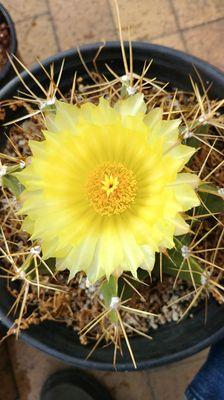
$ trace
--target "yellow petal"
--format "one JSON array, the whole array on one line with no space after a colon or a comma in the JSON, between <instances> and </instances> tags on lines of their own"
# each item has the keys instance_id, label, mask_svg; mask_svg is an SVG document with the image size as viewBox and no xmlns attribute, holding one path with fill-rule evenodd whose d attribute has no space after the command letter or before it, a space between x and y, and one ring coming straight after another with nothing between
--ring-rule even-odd
<instances>
[{"instance_id":1,"label":"yellow petal","mask_svg":"<svg viewBox=\"0 0 224 400\"><path fill-rule=\"evenodd\" d=\"M121 115L123 117L130 115L133 116L138 114L139 113L145 113L146 111L146 105L144 101L144 95L139 93L136 94L125 99L122 99L117 102L114 107Z\"/></svg>"},{"instance_id":2,"label":"yellow petal","mask_svg":"<svg viewBox=\"0 0 224 400\"><path fill-rule=\"evenodd\" d=\"M199 186L200 182L200 178L196 175L192 173L178 173L175 181L169 184L169 186L173 186L177 185L186 184L190 185L192 188L196 188Z\"/></svg>"},{"instance_id":3,"label":"yellow petal","mask_svg":"<svg viewBox=\"0 0 224 400\"><path fill-rule=\"evenodd\" d=\"M186 211L192 208L200 205L200 201L198 197L193 189L190 185L184 184L179 185L175 186L174 190L175 196L177 200L182 207L182 211Z\"/></svg>"},{"instance_id":4,"label":"yellow petal","mask_svg":"<svg viewBox=\"0 0 224 400\"><path fill-rule=\"evenodd\" d=\"M167 155L171 158L175 160L176 164L178 167L178 171L181 171L186 163L189 161L192 156L197 150L197 149L185 145L179 144L168 151Z\"/></svg>"},{"instance_id":5,"label":"yellow petal","mask_svg":"<svg viewBox=\"0 0 224 400\"><path fill-rule=\"evenodd\" d=\"M56 114L49 114L47 118L46 123L47 130L48 130L55 133L56 132L60 132L61 130L65 130L75 134L75 130L77 118L78 111L76 107L74 107L74 105L60 101L57 100L55 103L56 110Z\"/></svg>"},{"instance_id":6,"label":"yellow petal","mask_svg":"<svg viewBox=\"0 0 224 400\"><path fill-rule=\"evenodd\" d=\"M181 121L179 119L177 120L163 120L161 124L160 131L160 133L164 139L164 151L166 151L170 149L177 143L179 134L179 130L178 128L180 124Z\"/></svg>"},{"instance_id":7,"label":"yellow petal","mask_svg":"<svg viewBox=\"0 0 224 400\"><path fill-rule=\"evenodd\" d=\"M176 216L172 218L168 218L168 220L174 224L175 228L175 235L183 235L189 232L189 226L185 221L181 215L177 214Z\"/></svg>"},{"instance_id":8,"label":"yellow petal","mask_svg":"<svg viewBox=\"0 0 224 400\"><path fill-rule=\"evenodd\" d=\"M152 131L159 126L160 127L162 119L163 113L161 108L154 108L146 115L144 119L144 123L150 128L150 131Z\"/></svg>"}]
</instances>

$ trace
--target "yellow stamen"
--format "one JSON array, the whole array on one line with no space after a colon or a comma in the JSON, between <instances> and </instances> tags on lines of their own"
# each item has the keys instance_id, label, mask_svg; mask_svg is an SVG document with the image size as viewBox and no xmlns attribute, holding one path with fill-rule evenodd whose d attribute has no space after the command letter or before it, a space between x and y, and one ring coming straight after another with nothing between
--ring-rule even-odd
<instances>
[{"instance_id":1,"label":"yellow stamen","mask_svg":"<svg viewBox=\"0 0 224 400\"><path fill-rule=\"evenodd\" d=\"M135 198L137 190L137 183L133 172L121 163L106 162L98 166L90 175L87 181L86 188L88 198L92 206L97 213L101 215L107 215L120 214L130 207Z\"/></svg>"}]
</instances>

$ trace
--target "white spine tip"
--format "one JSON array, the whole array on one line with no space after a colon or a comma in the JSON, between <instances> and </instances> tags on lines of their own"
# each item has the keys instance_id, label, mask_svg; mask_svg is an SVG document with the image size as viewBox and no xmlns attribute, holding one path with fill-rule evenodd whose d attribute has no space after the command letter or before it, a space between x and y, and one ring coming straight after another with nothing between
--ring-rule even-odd
<instances>
[{"instance_id":1,"label":"white spine tip","mask_svg":"<svg viewBox=\"0 0 224 400\"><path fill-rule=\"evenodd\" d=\"M135 94L136 92L136 88L134 87L129 86L128 88L127 86L127 92L129 96L130 94L130 96Z\"/></svg>"},{"instance_id":2,"label":"white spine tip","mask_svg":"<svg viewBox=\"0 0 224 400\"><path fill-rule=\"evenodd\" d=\"M187 139L193 136L193 132L189 131L190 130L186 130L183 134L183 138L186 139Z\"/></svg>"},{"instance_id":3,"label":"white spine tip","mask_svg":"<svg viewBox=\"0 0 224 400\"><path fill-rule=\"evenodd\" d=\"M112 297L111 300L110 304L110 308L116 310L118 307L120 303L120 298L118 297Z\"/></svg>"},{"instance_id":4,"label":"white spine tip","mask_svg":"<svg viewBox=\"0 0 224 400\"><path fill-rule=\"evenodd\" d=\"M182 245L181 252L184 259L185 257L185 259L189 257L190 255L190 250L188 246L184 245L183 247Z\"/></svg>"},{"instance_id":5,"label":"white spine tip","mask_svg":"<svg viewBox=\"0 0 224 400\"><path fill-rule=\"evenodd\" d=\"M218 189L218 194L222 196L224 196L224 187Z\"/></svg>"},{"instance_id":6,"label":"white spine tip","mask_svg":"<svg viewBox=\"0 0 224 400\"><path fill-rule=\"evenodd\" d=\"M45 109L47 106L51 106L51 105L55 104L56 99L54 97L47 100L44 100L40 102L40 106L39 106L41 110Z\"/></svg>"},{"instance_id":7,"label":"white spine tip","mask_svg":"<svg viewBox=\"0 0 224 400\"><path fill-rule=\"evenodd\" d=\"M90 288L91 284L88 278L86 278L85 284L86 288Z\"/></svg>"},{"instance_id":8,"label":"white spine tip","mask_svg":"<svg viewBox=\"0 0 224 400\"><path fill-rule=\"evenodd\" d=\"M121 81L125 83L130 81L130 75L128 74L126 74L121 77Z\"/></svg>"},{"instance_id":9,"label":"white spine tip","mask_svg":"<svg viewBox=\"0 0 224 400\"><path fill-rule=\"evenodd\" d=\"M207 123L206 119L207 119L206 115L202 114L198 119L198 122L204 125Z\"/></svg>"},{"instance_id":10,"label":"white spine tip","mask_svg":"<svg viewBox=\"0 0 224 400\"><path fill-rule=\"evenodd\" d=\"M22 270L22 268L15 267L16 277L15 275L12 279L12 281L16 281L14 280L19 279L24 280L26 276L25 272Z\"/></svg>"},{"instance_id":11,"label":"white spine tip","mask_svg":"<svg viewBox=\"0 0 224 400\"><path fill-rule=\"evenodd\" d=\"M26 165L24 161L22 159L19 163L19 165L20 169L21 169L25 168L25 164Z\"/></svg>"},{"instance_id":12,"label":"white spine tip","mask_svg":"<svg viewBox=\"0 0 224 400\"><path fill-rule=\"evenodd\" d=\"M207 278L204 273L201 275L201 285L204 286L207 284Z\"/></svg>"},{"instance_id":13,"label":"white spine tip","mask_svg":"<svg viewBox=\"0 0 224 400\"><path fill-rule=\"evenodd\" d=\"M33 247L30 249L30 254L35 255L39 255L41 252L41 247L38 245Z\"/></svg>"},{"instance_id":14,"label":"white spine tip","mask_svg":"<svg viewBox=\"0 0 224 400\"><path fill-rule=\"evenodd\" d=\"M24 280L26 276L25 272L21 270L19 273L19 278L22 280Z\"/></svg>"},{"instance_id":15,"label":"white spine tip","mask_svg":"<svg viewBox=\"0 0 224 400\"><path fill-rule=\"evenodd\" d=\"M0 163L0 178L4 176L5 174L6 176L7 171L7 167L5 165L1 165Z\"/></svg>"},{"instance_id":16,"label":"white spine tip","mask_svg":"<svg viewBox=\"0 0 224 400\"><path fill-rule=\"evenodd\" d=\"M201 279L201 284L202 286L206 286L208 284L211 273L212 272L204 271L201 275L200 281Z\"/></svg>"}]
</instances>

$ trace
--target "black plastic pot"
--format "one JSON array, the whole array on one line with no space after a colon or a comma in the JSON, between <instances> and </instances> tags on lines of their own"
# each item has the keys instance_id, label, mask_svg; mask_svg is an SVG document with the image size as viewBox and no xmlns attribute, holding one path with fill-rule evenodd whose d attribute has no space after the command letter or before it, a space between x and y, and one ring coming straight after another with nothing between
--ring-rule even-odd
<instances>
[{"instance_id":1,"label":"black plastic pot","mask_svg":"<svg viewBox=\"0 0 224 400\"><path fill-rule=\"evenodd\" d=\"M3 5L0 2L0 23L5 22L7 25L9 29L10 35L10 45L8 49L8 53L11 54L16 54L17 50L17 39L16 32L14 24L10 15ZM16 75L12 67L10 62L8 61L0 71L0 87L5 84Z\"/></svg>"},{"instance_id":2,"label":"black plastic pot","mask_svg":"<svg viewBox=\"0 0 224 400\"><path fill-rule=\"evenodd\" d=\"M223 308L213 301L210 301L208 307L207 323L204 322L205 312L203 304L195 310L193 319L187 318L179 324L173 323L168 324L151 333L154 338L151 342L143 337L135 337L131 339L131 345L136 358L139 369L145 369L169 363L190 356L215 342L224 336L224 317ZM134 70L140 72L145 61L153 58L154 62L150 68L148 76L157 78L165 82L170 81L171 85L183 89L190 89L189 74L197 81L197 77L193 66L197 68L206 85L213 83L210 95L216 98L222 98L224 91L224 74L205 62L180 52L164 47L137 42L133 44L134 58ZM97 350L88 361L86 359L91 347L82 346L74 332L62 324L51 322L46 322L21 333L21 338L29 344L66 362L82 368L92 368L106 370L113 370L112 360L113 356L113 346ZM50 64L54 61L56 73L59 71L62 59L65 58L65 64L60 87L62 91L66 91L70 86L76 69L86 79L86 72L81 63L76 50L71 50L64 53L60 53L44 62L44 66L49 69ZM100 54L98 61L98 70L106 72L105 62L120 74L124 74L119 42L111 42L106 45ZM12 299L7 291L5 280L1 279L0 284L0 316L4 324L9 327L14 319L6 314L12 303ZM10 98L16 94L21 87L18 77L7 84L0 93L0 98ZM91 69L92 61L99 47L99 43L82 47L81 50L82 54L89 68ZM124 358L118 357L117 364L117 371L134 370L128 351L124 347ZM39 65L32 67L33 72L43 85L47 85L47 79ZM25 71L22 76L30 88L40 94L39 89Z\"/></svg>"}]
</instances>

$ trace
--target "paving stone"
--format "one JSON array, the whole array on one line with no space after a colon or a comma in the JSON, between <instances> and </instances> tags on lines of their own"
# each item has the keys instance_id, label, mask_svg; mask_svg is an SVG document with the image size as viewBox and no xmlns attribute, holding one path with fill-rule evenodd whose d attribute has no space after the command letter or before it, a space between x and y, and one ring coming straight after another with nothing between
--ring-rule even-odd
<instances>
[{"instance_id":1,"label":"paving stone","mask_svg":"<svg viewBox=\"0 0 224 400\"><path fill-rule=\"evenodd\" d=\"M224 17L224 0L198 0L194 1L190 0L172 0L173 5L176 11L176 14L178 18L179 24L181 28L188 28L211 21Z\"/></svg>"},{"instance_id":2,"label":"paving stone","mask_svg":"<svg viewBox=\"0 0 224 400\"><path fill-rule=\"evenodd\" d=\"M31 347L19 340L15 340L14 338L9 338L9 350L11 358L14 371L15 378L19 393L19 400L39 400L39 395L43 384L47 377L58 370L67 367L62 363L54 359Z\"/></svg>"},{"instance_id":3,"label":"paving stone","mask_svg":"<svg viewBox=\"0 0 224 400\"><path fill-rule=\"evenodd\" d=\"M45 15L40 17L35 17L16 24L18 38L19 50L22 60L28 65L33 63L37 57L42 60L56 53L58 49L49 15Z\"/></svg>"},{"instance_id":4,"label":"paving stone","mask_svg":"<svg viewBox=\"0 0 224 400\"><path fill-rule=\"evenodd\" d=\"M109 389L107 390L111 393L113 400L154 400L151 387L146 375L146 372L143 371L139 372L110 372L92 371L93 375Z\"/></svg>"},{"instance_id":5,"label":"paving stone","mask_svg":"<svg viewBox=\"0 0 224 400\"><path fill-rule=\"evenodd\" d=\"M185 51L185 47L180 33L178 32L179 33L164 36L150 41L152 43L163 45L169 47L179 50Z\"/></svg>"},{"instance_id":6,"label":"paving stone","mask_svg":"<svg viewBox=\"0 0 224 400\"><path fill-rule=\"evenodd\" d=\"M224 20L212 22L205 25L194 28L183 32L183 33L188 50L188 52L203 59L216 66L223 70L224 70L224 59L223 48L221 45L224 35Z\"/></svg>"},{"instance_id":7,"label":"paving stone","mask_svg":"<svg viewBox=\"0 0 224 400\"><path fill-rule=\"evenodd\" d=\"M3 0L1 1L4 7L9 11L11 16L13 20L17 22L18 21L33 18L34 15L40 15L44 14L48 12L46 0Z\"/></svg>"},{"instance_id":8,"label":"paving stone","mask_svg":"<svg viewBox=\"0 0 224 400\"><path fill-rule=\"evenodd\" d=\"M16 382L19 389L20 400L39 400L39 396L42 385L49 375L61 369L69 368L69 366L29 346L21 341L17 341L13 338L10 338L10 353L14 370ZM126 400L127 398L130 400L153 400L151 389L145 372L124 372L124 373L96 371L92 370L87 373L91 374L105 386L112 395L114 400Z\"/></svg>"},{"instance_id":9,"label":"paving stone","mask_svg":"<svg viewBox=\"0 0 224 400\"><path fill-rule=\"evenodd\" d=\"M75 47L82 44L101 41L115 40L117 36L115 30L110 8L108 4L107 0L87 0L83 1L75 0L66 0L66 7L62 8L62 4L61 0L49 0L50 10L53 20L54 26L56 30L59 44L61 50L64 50Z\"/></svg>"},{"instance_id":10,"label":"paving stone","mask_svg":"<svg viewBox=\"0 0 224 400\"><path fill-rule=\"evenodd\" d=\"M132 40L148 40L173 33L177 32L176 20L169 2L168 0L161 0L157 1L151 0L127 0L118 0L121 19L121 23L125 38L128 38L128 29L130 26L131 36ZM113 0L110 0L111 8L116 26L117 26L117 19Z\"/></svg>"}]
</instances>

